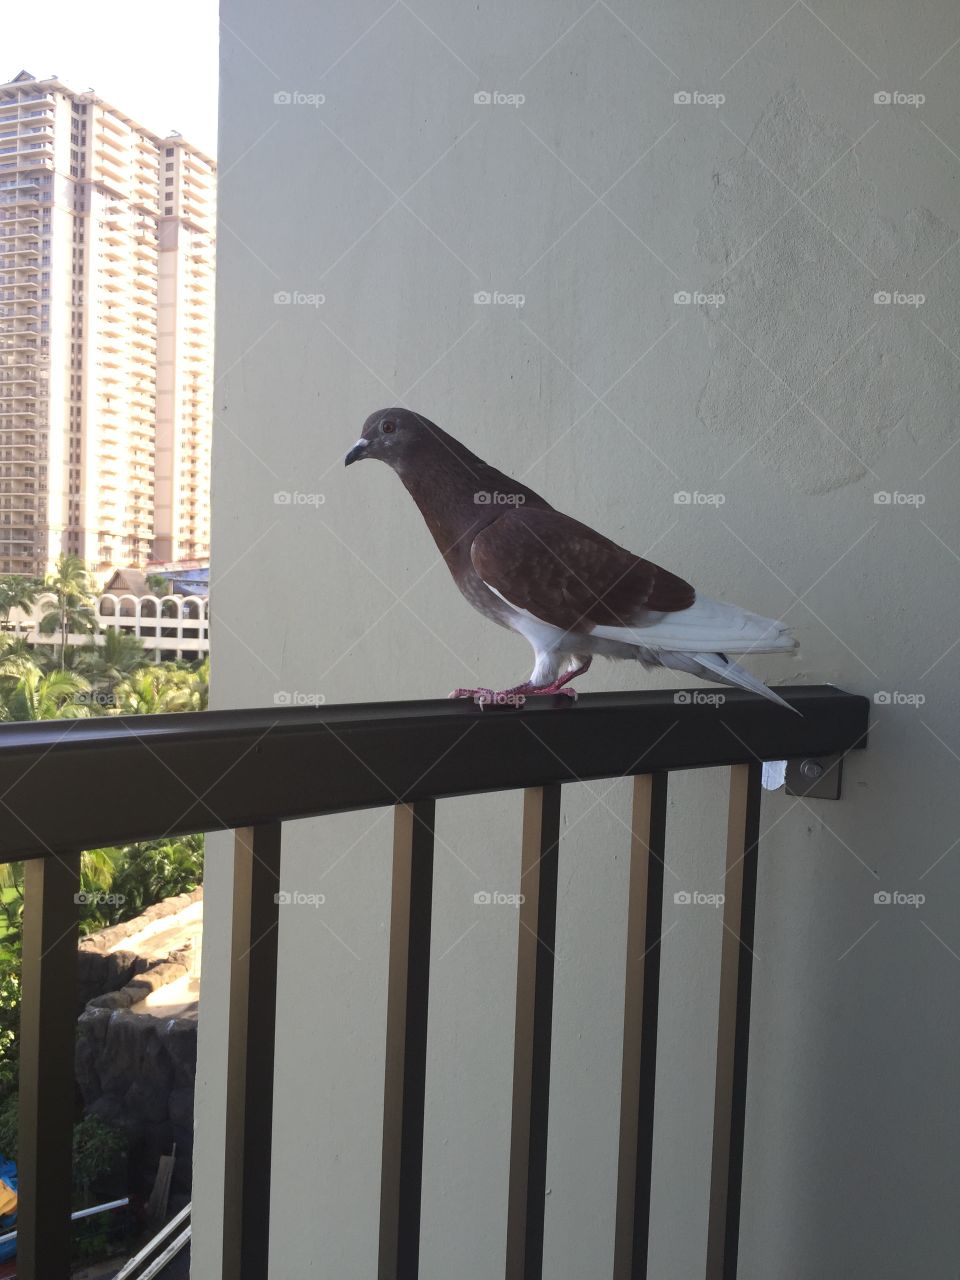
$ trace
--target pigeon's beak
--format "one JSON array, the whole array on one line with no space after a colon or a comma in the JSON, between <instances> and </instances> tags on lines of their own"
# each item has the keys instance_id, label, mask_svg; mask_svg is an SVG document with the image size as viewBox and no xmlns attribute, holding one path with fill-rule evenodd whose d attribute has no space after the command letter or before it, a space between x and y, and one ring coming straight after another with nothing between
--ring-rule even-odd
<instances>
[{"instance_id":1,"label":"pigeon's beak","mask_svg":"<svg viewBox=\"0 0 960 1280\"><path fill-rule=\"evenodd\" d=\"M344 457L344 466L349 466L354 462L363 458L367 451L369 442L365 439L359 439Z\"/></svg>"}]
</instances>

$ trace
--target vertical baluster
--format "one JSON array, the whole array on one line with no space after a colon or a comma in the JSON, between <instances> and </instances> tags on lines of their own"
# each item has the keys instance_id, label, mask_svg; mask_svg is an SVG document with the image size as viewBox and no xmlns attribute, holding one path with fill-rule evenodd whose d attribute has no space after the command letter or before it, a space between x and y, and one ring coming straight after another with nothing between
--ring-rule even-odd
<instances>
[{"instance_id":1,"label":"vertical baluster","mask_svg":"<svg viewBox=\"0 0 960 1280\"><path fill-rule=\"evenodd\" d=\"M650 1204L663 895L667 783L667 773L635 776L632 814L620 1125L619 1163L614 1264L614 1280L642 1280L646 1276Z\"/></svg>"},{"instance_id":2,"label":"vertical baluster","mask_svg":"<svg viewBox=\"0 0 960 1280\"><path fill-rule=\"evenodd\" d=\"M553 992L560 808L559 784L524 791L521 879L522 902L519 909L519 927L512 1119L508 1204L506 1280L539 1280L542 1271Z\"/></svg>"},{"instance_id":3,"label":"vertical baluster","mask_svg":"<svg viewBox=\"0 0 960 1280\"><path fill-rule=\"evenodd\" d=\"M66 1280L70 1276L72 1163L72 1136L75 1104L74 1055L78 1009L77 975L79 854L49 855L28 860L25 865L20 1046L18 1167L19 1181L17 1274L24 1280Z\"/></svg>"},{"instance_id":4,"label":"vertical baluster","mask_svg":"<svg viewBox=\"0 0 960 1280\"><path fill-rule=\"evenodd\" d=\"M734 1280L737 1271L751 989L757 874L757 845L759 834L761 764L737 765L731 769L723 917L713 1145L708 1232L707 1280Z\"/></svg>"},{"instance_id":5,"label":"vertical baluster","mask_svg":"<svg viewBox=\"0 0 960 1280\"><path fill-rule=\"evenodd\" d=\"M236 830L231 931L231 966L229 978L228 1046L222 1270L223 1280L262 1280L268 1274L270 1182L272 1142L278 934L278 898L280 879L281 823L268 823Z\"/></svg>"},{"instance_id":6,"label":"vertical baluster","mask_svg":"<svg viewBox=\"0 0 960 1280\"><path fill-rule=\"evenodd\" d=\"M396 806L395 812L388 987L379 1255L379 1280L416 1280L419 1262L422 1169L434 843L435 802L431 800Z\"/></svg>"}]
</instances>

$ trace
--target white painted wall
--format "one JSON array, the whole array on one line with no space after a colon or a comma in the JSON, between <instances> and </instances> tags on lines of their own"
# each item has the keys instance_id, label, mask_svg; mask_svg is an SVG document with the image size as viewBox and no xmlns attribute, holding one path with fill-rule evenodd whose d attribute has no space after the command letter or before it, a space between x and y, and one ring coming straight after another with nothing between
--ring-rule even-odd
<instances>
[{"instance_id":1,"label":"white painted wall","mask_svg":"<svg viewBox=\"0 0 960 1280\"><path fill-rule=\"evenodd\" d=\"M944 0L919 7L748 3L399 3L224 0L214 521L214 692L217 706L270 705L281 691L339 701L436 696L461 683L513 683L529 671L524 643L476 618L455 591L413 504L387 468L340 465L366 414L385 403L409 402L568 511L709 590L795 624L803 656L752 664L766 678L925 696L925 703L876 705L870 749L850 762L841 804L764 799L741 1258L746 1279L954 1277L960 1056L957 639L960 344L956 7ZM323 909L292 908L282 922L272 1277L375 1274L390 815L365 814L293 825L286 834L286 886L326 894ZM516 920L508 910L473 906L477 888L516 889L520 801L503 795L442 804L436 897L422 1273L426 1280L490 1280L502 1273ZM612 1256L628 785L568 788L562 851L545 1274L554 1280L607 1276ZM715 913L667 904L651 1276L673 1280L703 1271L720 921ZM227 846L219 841L209 859L195 1194L195 1275L214 1275L221 1154ZM675 781L670 811L669 888L720 888L725 777L717 771ZM601 666L580 686L591 691L652 684L638 669ZM875 905L878 890L925 893L921 909ZM479 290L525 294L524 308L473 304ZM723 306L675 304L680 290L725 294ZM926 295L922 306L874 304L880 290ZM522 106L474 104L476 91L526 95ZM876 92L924 93L922 106L875 104ZM683 91L726 95L722 107L674 102ZM724 505L674 504L675 492L724 495ZM874 503L875 492L924 495L924 505ZM325 297L280 304L276 293ZM253 582L264 608L247 608Z\"/></svg>"}]
</instances>

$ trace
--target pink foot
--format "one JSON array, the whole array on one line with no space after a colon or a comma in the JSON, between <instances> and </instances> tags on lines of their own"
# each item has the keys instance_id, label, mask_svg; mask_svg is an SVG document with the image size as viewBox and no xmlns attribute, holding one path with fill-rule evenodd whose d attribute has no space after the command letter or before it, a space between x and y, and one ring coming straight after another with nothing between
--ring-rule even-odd
<instances>
[{"instance_id":1,"label":"pink foot","mask_svg":"<svg viewBox=\"0 0 960 1280\"><path fill-rule=\"evenodd\" d=\"M459 688L448 694L449 698L472 698L481 709L485 706L493 705L518 707L523 705L525 699L521 686L515 688L499 691L484 687L476 688Z\"/></svg>"},{"instance_id":2,"label":"pink foot","mask_svg":"<svg viewBox=\"0 0 960 1280\"><path fill-rule=\"evenodd\" d=\"M528 696L546 696L560 694L575 701L578 695L576 691L569 686L569 682L586 671L590 665L592 659L588 657L579 667L545 685L539 686L526 682L505 690L497 691L487 688L459 688L451 692L449 698L471 698L481 707L493 705L521 707Z\"/></svg>"}]
</instances>

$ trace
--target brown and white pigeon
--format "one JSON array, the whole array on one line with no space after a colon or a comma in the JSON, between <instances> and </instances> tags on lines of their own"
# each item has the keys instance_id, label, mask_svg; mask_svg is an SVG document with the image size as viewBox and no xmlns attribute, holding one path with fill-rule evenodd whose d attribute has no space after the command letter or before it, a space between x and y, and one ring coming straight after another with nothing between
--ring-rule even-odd
<instances>
[{"instance_id":1,"label":"brown and white pigeon","mask_svg":"<svg viewBox=\"0 0 960 1280\"><path fill-rule=\"evenodd\" d=\"M475 697L482 703L535 694L573 693L568 682L587 671L594 656L639 660L647 669L661 666L758 693L791 710L785 701L727 655L793 651L797 644L783 624L700 594L680 577L628 551L581 522L558 511L531 489L488 465L445 431L415 412L399 407L373 412L364 424L360 438L345 456L345 466L362 459L380 459L396 472L419 508L461 593L484 616L523 635L535 652L534 669L528 681L495 694L491 689L456 689L450 697Z\"/></svg>"}]
</instances>

